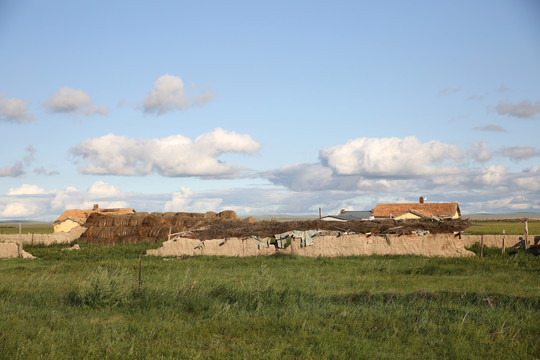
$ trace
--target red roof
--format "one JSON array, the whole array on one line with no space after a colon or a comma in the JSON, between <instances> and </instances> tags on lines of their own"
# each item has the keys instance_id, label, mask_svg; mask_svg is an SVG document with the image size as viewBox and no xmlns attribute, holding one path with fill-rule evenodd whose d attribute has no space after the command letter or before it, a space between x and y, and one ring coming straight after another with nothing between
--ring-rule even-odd
<instances>
[{"instance_id":1,"label":"red roof","mask_svg":"<svg viewBox=\"0 0 540 360\"><path fill-rule=\"evenodd\" d=\"M373 215L376 219L377 217L394 218L407 212L411 212L420 216L425 217L452 218L457 212L460 217L461 214L458 203L454 202L455 203L413 203L391 204L377 204L376 208L373 211Z\"/></svg>"}]
</instances>

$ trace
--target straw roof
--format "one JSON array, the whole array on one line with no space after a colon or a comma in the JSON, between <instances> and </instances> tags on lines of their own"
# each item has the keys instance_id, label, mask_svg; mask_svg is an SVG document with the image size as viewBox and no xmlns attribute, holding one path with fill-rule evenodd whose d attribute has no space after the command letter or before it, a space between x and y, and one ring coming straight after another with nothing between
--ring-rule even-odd
<instances>
[{"instance_id":1,"label":"straw roof","mask_svg":"<svg viewBox=\"0 0 540 360\"><path fill-rule=\"evenodd\" d=\"M413 203L391 204L377 204L376 208L372 211L375 218L391 218L396 217L405 213L410 212L419 216L429 218L435 217L440 218L452 218L457 212L460 217L461 213L457 202L451 203Z\"/></svg>"}]
</instances>

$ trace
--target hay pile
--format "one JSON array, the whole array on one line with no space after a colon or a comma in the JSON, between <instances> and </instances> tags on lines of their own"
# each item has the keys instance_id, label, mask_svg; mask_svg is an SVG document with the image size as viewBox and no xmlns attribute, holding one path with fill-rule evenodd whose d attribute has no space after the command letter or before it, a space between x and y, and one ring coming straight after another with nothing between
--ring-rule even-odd
<instances>
[{"instance_id":1,"label":"hay pile","mask_svg":"<svg viewBox=\"0 0 540 360\"><path fill-rule=\"evenodd\" d=\"M392 234L404 235L413 233L418 230L428 231L433 234L442 233L450 233L464 230L471 225L468 219L461 219L440 221L432 220L386 220L364 221L332 222L314 220L281 222L273 221L266 221L254 222L252 218L240 220L233 211L223 211L218 214L213 212L201 213L141 213L122 215L107 215L96 213L90 215L85 225L87 229L81 238L89 242L112 244L120 243L158 242L166 239L169 233L183 233L182 236L202 240L237 237L242 238L253 235L260 237L269 237L292 230L321 230L353 233Z\"/></svg>"},{"instance_id":2,"label":"hay pile","mask_svg":"<svg viewBox=\"0 0 540 360\"><path fill-rule=\"evenodd\" d=\"M111 243L124 243L157 242L166 239L169 233L179 233L201 228L218 222L227 221L239 221L236 215L233 211L224 211L220 213L208 212L206 214L198 213L166 212L168 213L140 213L121 215L106 215L98 213L92 213L88 218L84 226L88 229L80 238L90 242L94 242L110 244Z\"/></svg>"}]
</instances>

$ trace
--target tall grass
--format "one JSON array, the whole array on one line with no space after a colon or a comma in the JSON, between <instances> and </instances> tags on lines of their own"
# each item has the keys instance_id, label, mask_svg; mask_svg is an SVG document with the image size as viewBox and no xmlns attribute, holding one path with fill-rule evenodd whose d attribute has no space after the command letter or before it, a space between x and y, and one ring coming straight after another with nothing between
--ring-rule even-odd
<instances>
[{"instance_id":1,"label":"tall grass","mask_svg":"<svg viewBox=\"0 0 540 360\"><path fill-rule=\"evenodd\" d=\"M540 306L540 289L537 279L540 270L538 258L521 251L504 255L487 251L485 257L445 259L405 256L337 258L311 258L280 256L259 258L235 258L203 257L173 258L143 257L142 292L137 295L138 255L147 245L94 246L82 243L80 251L63 252L60 247L27 247L28 251L39 257L34 260L10 259L0 263L0 358L11 359L47 358L51 359L74 358L159 358L240 359L251 358L290 359L306 358L483 359L535 359L540 353L537 341L540 331L537 315Z\"/></svg>"}]
</instances>

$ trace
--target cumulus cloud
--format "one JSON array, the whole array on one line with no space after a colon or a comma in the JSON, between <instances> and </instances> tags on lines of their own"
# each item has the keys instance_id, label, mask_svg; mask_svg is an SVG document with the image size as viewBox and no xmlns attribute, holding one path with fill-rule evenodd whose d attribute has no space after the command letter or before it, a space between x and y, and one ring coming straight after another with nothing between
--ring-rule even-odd
<instances>
[{"instance_id":1,"label":"cumulus cloud","mask_svg":"<svg viewBox=\"0 0 540 360\"><path fill-rule=\"evenodd\" d=\"M514 180L515 185L519 188L528 191L536 192L540 191L540 166L534 166L528 169L527 169L517 176Z\"/></svg>"},{"instance_id":2,"label":"cumulus cloud","mask_svg":"<svg viewBox=\"0 0 540 360\"><path fill-rule=\"evenodd\" d=\"M213 95L211 90L207 89L195 95L186 93L184 83L180 77L172 76L174 75L165 74L157 79L154 84L154 88L150 92L143 101L143 108L146 113L154 113L158 115L161 115L173 110L182 110L197 105L204 105L211 99Z\"/></svg>"},{"instance_id":3,"label":"cumulus cloud","mask_svg":"<svg viewBox=\"0 0 540 360\"><path fill-rule=\"evenodd\" d=\"M501 127L497 125L492 124L488 124L488 125L477 127L475 127L471 130L480 131L499 132L508 132L508 131Z\"/></svg>"},{"instance_id":4,"label":"cumulus cloud","mask_svg":"<svg viewBox=\"0 0 540 360\"><path fill-rule=\"evenodd\" d=\"M10 188L6 193L6 195L12 196L19 195L29 195L44 194L48 193L43 189L36 185L26 184L24 184L16 188Z\"/></svg>"},{"instance_id":5,"label":"cumulus cloud","mask_svg":"<svg viewBox=\"0 0 540 360\"><path fill-rule=\"evenodd\" d=\"M31 104L22 99L14 98L8 98L2 93L0 96L0 121L20 123L26 123L31 121L36 118L31 114L27 112Z\"/></svg>"},{"instance_id":6,"label":"cumulus cloud","mask_svg":"<svg viewBox=\"0 0 540 360\"><path fill-rule=\"evenodd\" d=\"M127 194L121 192L120 187L118 186L111 185L101 181L97 181L90 186L87 191L80 190L74 187L69 186L62 190L54 190L52 198L48 204L52 211L61 212L67 209L91 209L97 202L101 208L121 208L130 207L129 201L126 201Z\"/></svg>"},{"instance_id":7,"label":"cumulus cloud","mask_svg":"<svg viewBox=\"0 0 540 360\"><path fill-rule=\"evenodd\" d=\"M491 186L500 185L505 181L505 175L507 174L507 170L505 166L498 164L500 165L492 165L487 167L480 170L480 174L475 177L475 182L478 183Z\"/></svg>"},{"instance_id":8,"label":"cumulus cloud","mask_svg":"<svg viewBox=\"0 0 540 360\"><path fill-rule=\"evenodd\" d=\"M20 176L24 174L23 166L22 162L17 162L13 165L9 166L9 165L2 167L0 167L0 177L15 177Z\"/></svg>"},{"instance_id":9,"label":"cumulus cloud","mask_svg":"<svg viewBox=\"0 0 540 360\"><path fill-rule=\"evenodd\" d=\"M360 175L368 177L393 177L397 178L432 174L453 171L452 167L445 164L448 160L457 160L463 155L457 146L443 143L435 140L422 144L416 137L412 136L403 139L397 138L361 138L350 140L345 144L322 149L319 156L323 164L339 174L344 175Z\"/></svg>"},{"instance_id":10,"label":"cumulus cloud","mask_svg":"<svg viewBox=\"0 0 540 360\"><path fill-rule=\"evenodd\" d=\"M44 102L43 106L56 113L73 113L82 114L87 116L94 115L104 115L108 114L108 109L95 104L87 93L82 90L78 90L68 87L61 88Z\"/></svg>"},{"instance_id":11,"label":"cumulus cloud","mask_svg":"<svg viewBox=\"0 0 540 360\"><path fill-rule=\"evenodd\" d=\"M7 204L4 208L0 213L0 217L9 218L17 218L28 217L34 215L38 209L38 205L31 203L15 202Z\"/></svg>"},{"instance_id":12,"label":"cumulus cloud","mask_svg":"<svg viewBox=\"0 0 540 360\"><path fill-rule=\"evenodd\" d=\"M121 194L120 187L106 183L102 181L97 181L90 186L88 190L88 194L95 195L103 197L112 197Z\"/></svg>"},{"instance_id":13,"label":"cumulus cloud","mask_svg":"<svg viewBox=\"0 0 540 360\"><path fill-rule=\"evenodd\" d=\"M506 115L521 118L531 118L540 112L540 100L532 104L529 100L525 100L519 103L506 102L500 101L496 106L496 110L499 115Z\"/></svg>"},{"instance_id":14,"label":"cumulus cloud","mask_svg":"<svg viewBox=\"0 0 540 360\"><path fill-rule=\"evenodd\" d=\"M88 163L79 170L83 173L88 174L140 176L156 173L168 177L194 176L209 177L236 177L243 168L219 160L220 156L226 153L250 154L258 151L261 145L246 134L240 134L217 128L213 132L205 133L193 140L181 135L173 135L165 138L137 139L111 134L96 138L86 139L70 150L70 154L75 157L80 157Z\"/></svg>"},{"instance_id":15,"label":"cumulus cloud","mask_svg":"<svg viewBox=\"0 0 540 360\"><path fill-rule=\"evenodd\" d=\"M172 194L171 200L165 203L163 211L167 212L171 211L174 212L196 212L219 211L223 199L216 197L212 198L196 199L192 190L186 187L181 187L180 191Z\"/></svg>"},{"instance_id":16,"label":"cumulus cloud","mask_svg":"<svg viewBox=\"0 0 540 360\"><path fill-rule=\"evenodd\" d=\"M513 146L511 147L505 147L501 148L500 153L504 156L508 157L514 160L524 160L540 156L540 151L530 146Z\"/></svg>"},{"instance_id":17,"label":"cumulus cloud","mask_svg":"<svg viewBox=\"0 0 540 360\"><path fill-rule=\"evenodd\" d=\"M487 149L487 145L485 141L481 141L483 142L477 142L472 144L468 152L468 156L479 162L486 162L492 159L492 153Z\"/></svg>"}]
</instances>

